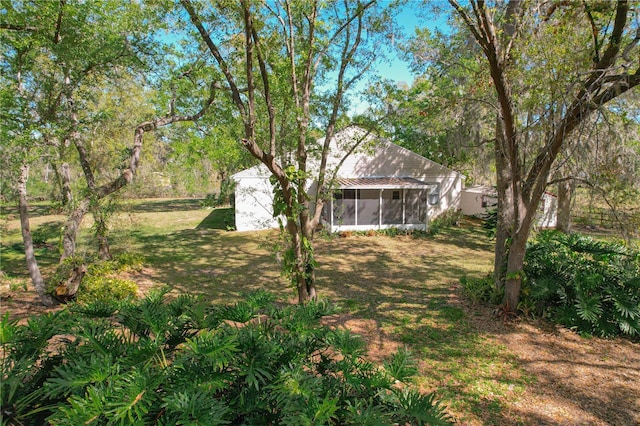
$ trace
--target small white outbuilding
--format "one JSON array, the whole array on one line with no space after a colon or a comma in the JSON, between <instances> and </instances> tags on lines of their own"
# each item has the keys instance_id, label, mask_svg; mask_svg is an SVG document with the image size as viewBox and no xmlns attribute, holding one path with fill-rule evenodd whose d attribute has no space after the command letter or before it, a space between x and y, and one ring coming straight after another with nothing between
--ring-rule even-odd
<instances>
[{"instance_id":1,"label":"small white outbuilding","mask_svg":"<svg viewBox=\"0 0 640 426\"><path fill-rule=\"evenodd\" d=\"M486 214L488 209L493 208L497 205L497 194L495 189L487 186L477 185L472 187L464 188L461 193L461 198L460 208L463 214L469 216L482 216Z\"/></svg>"},{"instance_id":2,"label":"small white outbuilding","mask_svg":"<svg viewBox=\"0 0 640 426\"><path fill-rule=\"evenodd\" d=\"M445 167L385 139L372 136L359 127L349 127L335 135L330 145L331 149L327 169L330 175L335 175L332 188L332 196L325 204L322 216L323 225L331 231L381 229L389 228L412 229L427 229L429 221L451 208L459 208L464 179L460 173ZM235 198L235 213L236 229L240 231L259 230L278 227L278 221L273 216L273 188L269 181L270 173L264 165L259 165L232 175L236 183ZM317 159L309 161L312 170ZM346 156L354 145L358 146L352 153ZM315 191L316 185L311 185L309 192ZM324 140L317 140L320 147Z\"/></svg>"},{"instance_id":3,"label":"small white outbuilding","mask_svg":"<svg viewBox=\"0 0 640 426\"><path fill-rule=\"evenodd\" d=\"M469 187L462 190L460 198L460 209L464 215L481 217L487 214L488 210L497 206L497 193L495 188L479 185L477 186ZM556 196L546 191L541 199L536 221L536 225L540 228L555 228L557 220L557 211L558 205Z\"/></svg>"}]
</instances>

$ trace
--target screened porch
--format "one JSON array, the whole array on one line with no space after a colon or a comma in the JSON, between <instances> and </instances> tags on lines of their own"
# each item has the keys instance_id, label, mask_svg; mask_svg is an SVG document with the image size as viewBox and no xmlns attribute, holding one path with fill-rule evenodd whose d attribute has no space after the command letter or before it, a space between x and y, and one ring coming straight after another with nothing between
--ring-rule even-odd
<instances>
[{"instance_id":1,"label":"screened porch","mask_svg":"<svg viewBox=\"0 0 640 426\"><path fill-rule=\"evenodd\" d=\"M407 229L427 229L429 205L437 204L439 197L437 184L423 182L413 178L357 178L355 179L338 179L338 188L333 192L333 196L329 202L325 204L323 212L323 222L332 232L346 230L360 230L394 228Z\"/></svg>"}]
</instances>

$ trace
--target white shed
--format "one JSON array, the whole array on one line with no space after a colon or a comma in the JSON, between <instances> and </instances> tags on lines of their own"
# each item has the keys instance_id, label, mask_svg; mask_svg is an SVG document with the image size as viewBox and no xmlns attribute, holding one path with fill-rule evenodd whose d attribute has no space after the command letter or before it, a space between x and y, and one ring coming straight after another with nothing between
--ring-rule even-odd
<instances>
[{"instance_id":1,"label":"white shed","mask_svg":"<svg viewBox=\"0 0 640 426\"><path fill-rule=\"evenodd\" d=\"M557 223L557 215L558 203L557 196L548 192L545 192L540 202L539 210L536 223L538 227L543 228L555 228Z\"/></svg>"},{"instance_id":2,"label":"white shed","mask_svg":"<svg viewBox=\"0 0 640 426\"><path fill-rule=\"evenodd\" d=\"M460 208L463 214L469 216L482 216L486 214L488 209L497 206L497 194L495 189L487 186L476 185L472 187L464 188L461 193L461 199Z\"/></svg>"},{"instance_id":3,"label":"white shed","mask_svg":"<svg viewBox=\"0 0 640 426\"><path fill-rule=\"evenodd\" d=\"M359 142L358 148L346 158L337 171L332 189L333 195L323 210L323 224L332 231L394 228L409 229L427 229L429 220L451 208L458 208L464 177L458 173L384 139L373 137L361 128L350 127L337 134L331 142L331 152L327 168L330 173L334 172L349 149ZM277 221L272 216L273 195L268 172L265 166L259 165L231 176L236 182L236 229L240 231L265 229L277 227ZM309 190L316 190L314 184ZM312 160L310 164L318 164Z\"/></svg>"},{"instance_id":4,"label":"white shed","mask_svg":"<svg viewBox=\"0 0 640 426\"><path fill-rule=\"evenodd\" d=\"M262 164L237 173L232 176L236 183L235 190L235 222L236 230L241 231L247 231L269 229L278 227L278 223L277 219L273 217L273 188L269 180L270 172L267 167Z\"/></svg>"},{"instance_id":5,"label":"white shed","mask_svg":"<svg viewBox=\"0 0 640 426\"><path fill-rule=\"evenodd\" d=\"M497 206L497 192L495 188L484 186L473 186L462 190L460 200L460 206L461 210L464 215L480 217L484 216L488 210ZM536 226L540 228L555 228L557 219L557 197L551 193L545 192L541 200L536 220Z\"/></svg>"}]
</instances>

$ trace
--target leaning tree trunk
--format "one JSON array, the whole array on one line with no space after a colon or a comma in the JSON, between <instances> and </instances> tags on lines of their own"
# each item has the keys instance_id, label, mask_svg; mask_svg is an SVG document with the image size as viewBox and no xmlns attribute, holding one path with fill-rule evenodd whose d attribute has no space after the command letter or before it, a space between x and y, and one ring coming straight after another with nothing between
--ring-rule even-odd
<instances>
[{"instance_id":1,"label":"leaning tree trunk","mask_svg":"<svg viewBox=\"0 0 640 426\"><path fill-rule=\"evenodd\" d=\"M88 211L90 203L89 199L85 198L79 202L78 206L72 211L67 221L64 229L62 242L63 248L63 252L60 259L61 263L65 259L74 255L76 247L76 240L79 228L85 215Z\"/></svg>"},{"instance_id":2,"label":"leaning tree trunk","mask_svg":"<svg viewBox=\"0 0 640 426\"><path fill-rule=\"evenodd\" d=\"M52 296L46 293L45 283L42 276L35 256L32 235L30 230L30 226L28 213L27 190L27 182L29 170L29 166L23 163L18 183L19 207L20 219L22 234L25 250L25 254L27 265L32 282L41 301L46 306L53 306L55 302Z\"/></svg>"}]
</instances>

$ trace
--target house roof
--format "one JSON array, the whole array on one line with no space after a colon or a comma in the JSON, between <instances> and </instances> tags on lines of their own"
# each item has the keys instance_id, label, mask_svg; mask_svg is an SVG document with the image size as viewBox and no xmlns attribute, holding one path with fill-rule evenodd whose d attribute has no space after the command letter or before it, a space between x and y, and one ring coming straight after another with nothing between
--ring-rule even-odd
<instances>
[{"instance_id":1,"label":"house roof","mask_svg":"<svg viewBox=\"0 0 640 426\"><path fill-rule=\"evenodd\" d=\"M472 193L485 195L492 196L497 196L497 190L493 187L482 185L477 185L471 187L463 188L462 192L468 193Z\"/></svg>"},{"instance_id":2,"label":"house roof","mask_svg":"<svg viewBox=\"0 0 640 426\"><path fill-rule=\"evenodd\" d=\"M427 183L414 178L406 177L380 177L358 178L340 178L341 177L335 179L339 189L369 189L392 188L422 188L431 185Z\"/></svg>"},{"instance_id":3,"label":"house roof","mask_svg":"<svg viewBox=\"0 0 640 426\"><path fill-rule=\"evenodd\" d=\"M356 126L351 126L335 134L331 142L330 152L327 164L327 171L339 167L337 174L343 178L360 179L364 176L414 176L433 181L458 175L459 173L383 138L377 137ZM235 180L245 179L268 178L271 174L265 165L260 164L230 176ZM317 170L321 159L310 155L307 165L309 171ZM401 184L391 181L383 185L390 187L408 187L408 182ZM353 143L360 143L349 155L347 161L343 158L346 152L353 148ZM320 138L316 142L317 146L322 146L324 139ZM383 182L375 182L377 189ZM356 182L350 185L358 185Z\"/></svg>"},{"instance_id":4,"label":"house roof","mask_svg":"<svg viewBox=\"0 0 640 426\"><path fill-rule=\"evenodd\" d=\"M263 164L259 164L231 175L231 179L237 180L245 178L269 178L271 174L267 167Z\"/></svg>"}]
</instances>

